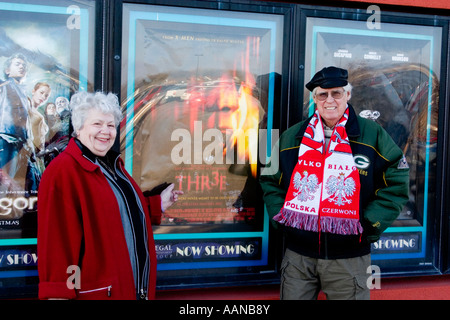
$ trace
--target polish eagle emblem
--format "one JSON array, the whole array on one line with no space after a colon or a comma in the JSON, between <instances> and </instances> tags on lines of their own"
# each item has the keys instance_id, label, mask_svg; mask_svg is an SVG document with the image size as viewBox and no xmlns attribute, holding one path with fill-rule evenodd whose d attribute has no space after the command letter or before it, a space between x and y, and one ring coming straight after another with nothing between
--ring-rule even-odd
<instances>
[{"instance_id":1,"label":"polish eagle emblem","mask_svg":"<svg viewBox=\"0 0 450 320\"><path fill-rule=\"evenodd\" d=\"M354 193L356 189L356 184L353 178L349 177L350 178L345 179L345 173L341 173L337 176L330 176L327 180L325 187L326 190L329 195L333 195L327 200L334 203L339 206L343 205L347 203L349 204L353 201L351 199L347 199L347 197L351 197Z\"/></svg>"},{"instance_id":2,"label":"polish eagle emblem","mask_svg":"<svg viewBox=\"0 0 450 320\"><path fill-rule=\"evenodd\" d=\"M303 176L298 172L295 173L293 181L293 186L299 192L294 192L293 195L296 196L299 201L305 201L314 199L313 193L315 193L319 187L317 175L313 174L309 175L307 171L303 171Z\"/></svg>"}]
</instances>

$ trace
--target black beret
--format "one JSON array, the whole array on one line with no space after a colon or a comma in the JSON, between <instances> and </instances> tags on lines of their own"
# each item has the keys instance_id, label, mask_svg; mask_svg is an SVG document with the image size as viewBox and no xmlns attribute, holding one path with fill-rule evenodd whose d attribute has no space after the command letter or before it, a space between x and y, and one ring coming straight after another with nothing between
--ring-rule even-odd
<instances>
[{"instance_id":1,"label":"black beret","mask_svg":"<svg viewBox=\"0 0 450 320\"><path fill-rule=\"evenodd\" d=\"M332 67L326 67L316 73L309 83L306 84L306 88L311 91L316 87L320 86L322 88L327 88L342 87L348 84L348 74L347 70L331 66Z\"/></svg>"}]
</instances>

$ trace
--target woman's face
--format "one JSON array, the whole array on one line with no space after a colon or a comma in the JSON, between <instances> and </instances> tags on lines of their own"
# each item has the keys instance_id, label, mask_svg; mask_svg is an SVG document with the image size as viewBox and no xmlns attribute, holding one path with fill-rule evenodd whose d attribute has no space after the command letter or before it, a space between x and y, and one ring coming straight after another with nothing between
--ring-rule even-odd
<instances>
[{"instance_id":1,"label":"woman's face","mask_svg":"<svg viewBox=\"0 0 450 320\"><path fill-rule=\"evenodd\" d=\"M46 109L47 115L55 115L56 113L56 107L53 103L49 103L51 104L48 104Z\"/></svg>"},{"instance_id":2,"label":"woman's face","mask_svg":"<svg viewBox=\"0 0 450 320\"><path fill-rule=\"evenodd\" d=\"M117 134L114 118L113 114L105 114L100 111L95 109L90 109L88 115L82 128L77 133L78 139L94 154L98 156L105 156L113 145Z\"/></svg>"},{"instance_id":3,"label":"woman's face","mask_svg":"<svg viewBox=\"0 0 450 320\"><path fill-rule=\"evenodd\" d=\"M32 95L33 105L35 107L37 107L41 105L45 102L46 102L50 94L51 90L48 86L41 85L38 89L32 91Z\"/></svg>"}]
</instances>

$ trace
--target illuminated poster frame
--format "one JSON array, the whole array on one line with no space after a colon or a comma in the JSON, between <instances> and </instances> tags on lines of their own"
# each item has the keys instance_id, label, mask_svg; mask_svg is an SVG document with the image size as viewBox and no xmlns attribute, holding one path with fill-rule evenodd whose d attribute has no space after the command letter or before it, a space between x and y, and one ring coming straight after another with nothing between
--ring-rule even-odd
<instances>
[{"instance_id":1,"label":"illuminated poster frame","mask_svg":"<svg viewBox=\"0 0 450 320\"><path fill-rule=\"evenodd\" d=\"M18 53L27 60L28 66L24 90L29 97L30 109L27 116L31 118L32 112L45 114L43 118L48 126L48 133L45 137L45 146L51 148L55 147L60 152L65 146L70 134L70 113L67 106L71 94L76 90L92 90L93 67L93 40L90 36L94 27L94 1L91 7L80 7L76 1L61 1L56 5L49 1L40 1L36 4L24 1L0 2L0 14L4 17L0 25L2 50L0 57L2 66L9 55ZM5 183L1 190L0 199L2 197L0 235L0 279L2 283L0 295L24 295L36 290L37 276L37 210L36 205L24 208L25 199L37 198L38 185L19 191L9 191ZM41 105L35 104L31 93L34 86L43 82L51 86L51 92L47 100ZM36 146L35 157L42 159L40 170L44 169L57 153L52 153ZM60 122L48 122L47 109L49 104L54 104ZM14 208L6 208L4 200L17 193L23 195L12 202ZM6 210L12 210L15 219L8 220Z\"/></svg>"},{"instance_id":2,"label":"illuminated poster frame","mask_svg":"<svg viewBox=\"0 0 450 320\"><path fill-rule=\"evenodd\" d=\"M428 266L433 264L430 249L429 221L434 210L430 208L428 192L434 187L434 183L429 181L432 158L436 158L437 135L430 128L437 130L437 112L438 108L436 96L439 92L439 82L442 28L438 27L418 26L402 24L382 24L381 30L369 29L366 25L366 21L350 21L316 18L307 18L309 22L307 29L308 38L307 43L306 58L311 60L310 68L306 70L305 80L328 64L348 69L355 68L353 79L358 79L358 72L363 73L356 67L360 64L370 65L370 63L391 65L394 69L401 64L414 63L420 64L414 58L402 53L392 54L396 47L396 42L405 43L413 48L411 52L420 52L419 57L425 57L421 63L428 74L424 82L430 83L426 92L422 90L422 94L426 95L426 115L424 151L424 164L423 203L421 210L423 214L418 223L397 221L383 233L380 240L372 245L372 260L378 264L386 264L391 270L395 270L390 261L397 259L419 259L412 265ZM339 39L343 42L337 46L330 45L327 58L322 57L324 50L319 44L319 37L330 39ZM314 103L309 92L305 92L305 102L304 115L310 115L314 110ZM365 112L375 121L381 113L369 107ZM353 49L349 43L356 43L356 39L362 40L359 49ZM359 108L358 103L354 104L355 91L350 102L355 108ZM372 73L373 81L377 80L376 74ZM383 41L384 47L375 47ZM417 41L417 49L412 46ZM352 73L348 80L352 82ZM363 110L356 110L358 114ZM432 176L437 177L435 172Z\"/></svg>"},{"instance_id":3,"label":"illuminated poster frame","mask_svg":"<svg viewBox=\"0 0 450 320\"><path fill-rule=\"evenodd\" d=\"M267 76L267 123L265 129L271 133L273 126L273 112L278 108L275 104L275 74L280 74L283 21L283 15L269 15L253 13L231 12L223 13L212 10L133 5L124 4L124 11L122 64L122 97L125 122L121 131L121 149L127 169L139 183L140 176L135 171L133 164L135 151L137 122L135 122L137 110L135 96L142 94L136 84L135 70L142 68L136 58L137 44L145 39L138 35L137 27L138 23L171 23L193 29L211 26L218 38L223 37L230 37L231 41L241 41L231 30L235 29L237 33L247 31L251 34L263 31L269 35L266 71ZM154 227L154 236L157 250L159 279L165 279L163 271L190 270L194 275L200 269L210 269L223 270L231 268L265 267L269 265L269 220L266 212L259 212L263 217L260 226L254 230L235 231L229 226L210 226L208 231L201 231L201 225L192 226L177 232L165 232L163 227ZM266 156L270 154L273 136L268 133L266 144ZM162 36L168 43L179 36L173 32L172 35ZM228 251L237 249L244 250L244 254L237 255ZM247 254L246 248L255 248L255 254ZM227 36L221 35L218 29L227 30ZM212 257L214 252L219 254L223 257ZM199 41L216 42L208 39L202 41L199 36ZM191 41L196 41L195 31ZM163 32L170 32L170 26ZM197 59L197 73L200 66ZM222 255L227 249L229 254ZM197 54L198 60L203 55ZM154 31L150 26L146 29ZM194 133L197 128L194 124ZM163 145L166 141L160 141Z\"/></svg>"}]
</instances>

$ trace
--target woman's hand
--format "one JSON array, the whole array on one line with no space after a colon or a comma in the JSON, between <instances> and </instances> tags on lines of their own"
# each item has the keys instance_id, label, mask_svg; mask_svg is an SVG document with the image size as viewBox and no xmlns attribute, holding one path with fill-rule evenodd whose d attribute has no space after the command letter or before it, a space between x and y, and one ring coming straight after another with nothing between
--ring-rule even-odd
<instances>
[{"instance_id":1,"label":"woman's hand","mask_svg":"<svg viewBox=\"0 0 450 320\"><path fill-rule=\"evenodd\" d=\"M174 188L174 184L172 183L165 189L161 192L161 208L163 212L172 205L178 200L178 196L184 194L184 192L180 190L173 190Z\"/></svg>"}]
</instances>

